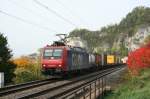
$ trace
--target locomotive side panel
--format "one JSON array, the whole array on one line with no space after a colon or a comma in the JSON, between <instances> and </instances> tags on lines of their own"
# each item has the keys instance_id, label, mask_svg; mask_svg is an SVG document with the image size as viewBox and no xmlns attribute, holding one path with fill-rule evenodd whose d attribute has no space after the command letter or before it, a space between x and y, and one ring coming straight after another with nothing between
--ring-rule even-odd
<instances>
[{"instance_id":1,"label":"locomotive side panel","mask_svg":"<svg viewBox=\"0 0 150 99\"><path fill-rule=\"evenodd\" d=\"M67 61L68 65L67 68L68 66L68 71L78 70L83 69L89 68L89 66L88 62L89 64L88 59L88 54L86 53L74 51L68 51L68 63Z\"/></svg>"}]
</instances>

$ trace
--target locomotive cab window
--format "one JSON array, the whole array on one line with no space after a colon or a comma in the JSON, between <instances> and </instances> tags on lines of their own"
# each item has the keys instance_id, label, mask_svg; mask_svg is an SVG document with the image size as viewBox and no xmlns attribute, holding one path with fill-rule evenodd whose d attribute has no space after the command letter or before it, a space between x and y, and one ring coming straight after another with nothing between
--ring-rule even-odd
<instances>
[{"instance_id":1,"label":"locomotive cab window","mask_svg":"<svg viewBox=\"0 0 150 99\"><path fill-rule=\"evenodd\" d=\"M54 49L53 53L53 57L56 59L61 58L62 54L62 49Z\"/></svg>"},{"instance_id":2,"label":"locomotive cab window","mask_svg":"<svg viewBox=\"0 0 150 99\"><path fill-rule=\"evenodd\" d=\"M43 58L46 59L60 59L62 55L62 49L45 49L44 51Z\"/></svg>"},{"instance_id":3,"label":"locomotive cab window","mask_svg":"<svg viewBox=\"0 0 150 99\"><path fill-rule=\"evenodd\" d=\"M53 50L51 49L45 49L44 52L44 59L50 59L48 58L52 57Z\"/></svg>"}]
</instances>

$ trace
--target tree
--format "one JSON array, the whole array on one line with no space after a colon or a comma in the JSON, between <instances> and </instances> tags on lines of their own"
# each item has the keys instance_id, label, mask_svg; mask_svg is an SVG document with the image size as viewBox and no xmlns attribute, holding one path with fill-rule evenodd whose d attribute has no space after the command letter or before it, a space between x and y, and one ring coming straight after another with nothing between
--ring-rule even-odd
<instances>
[{"instance_id":1,"label":"tree","mask_svg":"<svg viewBox=\"0 0 150 99\"><path fill-rule=\"evenodd\" d=\"M10 59L12 56L11 51L8 47L8 45L7 38L2 35L4 34L0 33L0 72L4 72L5 80L6 83L10 83L11 82L13 77L16 76L14 74L15 66L16 68L15 64L12 64L14 63L10 61Z\"/></svg>"}]
</instances>

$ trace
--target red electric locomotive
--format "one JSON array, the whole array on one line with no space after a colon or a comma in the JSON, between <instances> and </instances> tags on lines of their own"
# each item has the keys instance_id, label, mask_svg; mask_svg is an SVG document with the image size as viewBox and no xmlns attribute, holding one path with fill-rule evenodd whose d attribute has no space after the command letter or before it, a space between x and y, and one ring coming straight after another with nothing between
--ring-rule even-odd
<instances>
[{"instance_id":1,"label":"red electric locomotive","mask_svg":"<svg viewBox=\"0 0 150 99\"><path fill-rule=\"evenodd\" d=\"M76 47L70 47L64 44L59 42L55 42L54 44L50 46L48 44L47 46L43 48L42 55L41 64L42 62L42 69L44 73L53 74L61 73L64 74L66 73L80 70L90 68L89 61L88 62L88 57L89 57L87 52L84 49Z\"/></svg>"}]
</instances>

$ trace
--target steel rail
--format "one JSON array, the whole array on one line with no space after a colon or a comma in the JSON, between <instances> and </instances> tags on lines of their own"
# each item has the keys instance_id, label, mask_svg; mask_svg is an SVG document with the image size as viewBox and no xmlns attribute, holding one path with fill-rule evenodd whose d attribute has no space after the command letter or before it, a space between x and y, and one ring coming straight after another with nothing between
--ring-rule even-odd
<instances>
[{"instance_id":1,"label":"steel rail","mask_svg":"<svg viewBox=\"0 0 150 99\"><path fill-rule=\"evenodd\" d=\"M69 96L76 92L76 91L84 88L88 86L92 83L96 81L95 80L102 78L110 74L115 72L116 71L120 70L122 68L118 68L116 69L112 69L112 70L105 73L101 75L99 75L96 77L80 85L70 89L58 94L48 98L49 99L59 99L61 96L61 99L64 99Z\"/></svg>"},{"instance_id":2,"label":"steel rail","mask_svg":"<svg viewBox=\"0 0 150 99\"><path fill-rule=\"evenodd\" d=\"M104 73L108 71L116 68L117 67L109 69L108 69L101 71L95 72L97 73L93 73L89 75L83 76L85 77L80 77L76 79L71 81L72 82L68 82L64 84L52 87L53 88L43 90L39 92L33 93L32 94L20 97L19 99L25 99L37 97L51 92L55 90L57 90L67 86L72 85L78 82L83 81L85 80L93 77Z\"/></svg>"},{"instance_id":3,"label":"steel rail","mask_svg":"<svg viewBox=\"0 0 150 99\"><path fill-rule=\"evenodd\" d=\"M47 84L52 83L57 81L58 80L54 78L50 78L50 79L39 80L26 83L15 85L8 86L0 89L0 97L5 96L9 94L15 93L21 91L26 90L32 88L33 88Z\"/></svg>"}]
</instances>

